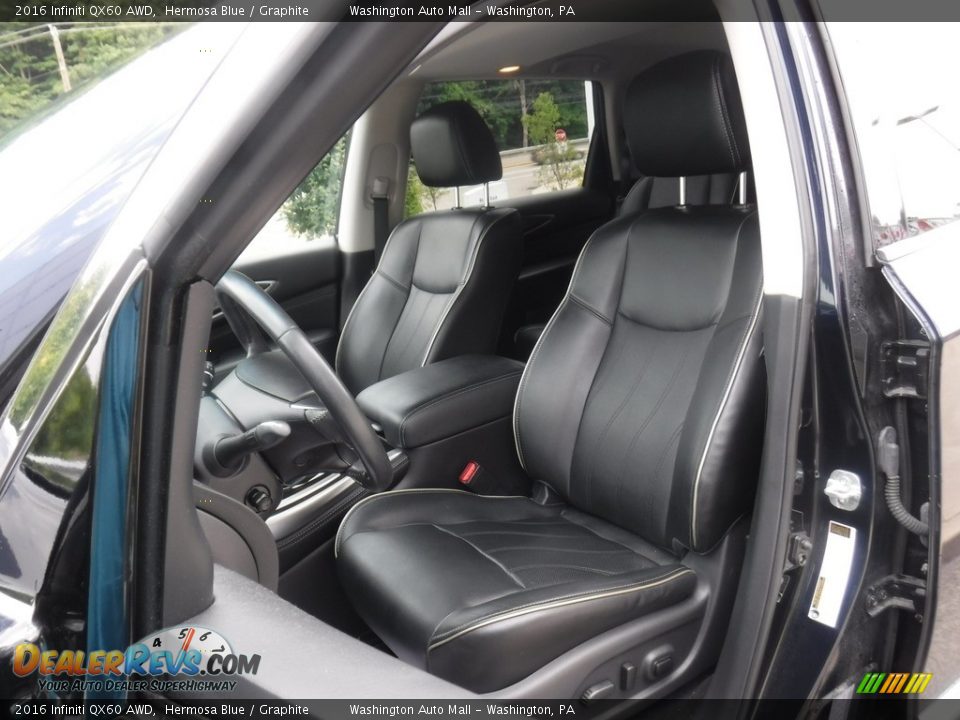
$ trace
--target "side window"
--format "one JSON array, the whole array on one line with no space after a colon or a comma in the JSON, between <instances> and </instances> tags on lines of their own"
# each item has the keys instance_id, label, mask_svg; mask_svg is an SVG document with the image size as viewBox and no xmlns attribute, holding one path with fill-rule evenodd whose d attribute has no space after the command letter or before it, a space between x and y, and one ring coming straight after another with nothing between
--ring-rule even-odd
<instances>
[{"instance_id":1,"label":"side window","mask_svg":"<svg viewBox=\"0 0 960 720\"><path fill-rule=\"evenodd\" d=\"M867 30L858 23L835 22L828 25L860 153L871 216L874 247L879 247L960 219L960 86L944 74L946 68L960 67L960 46L951 23L871 23Z\"/></svg>"},{"instance_id":2,"label":"side window","mask_svg":"<svg viewBox=\"0 0 960 720\"><path fill-rule=\"evenodd\" d=\"M492 202L581 186L594 123L592 82L577 80L544 80L514 78L510 79L429 82L422 91L417 114L437 104L452 100L466 100L478 111L492 131L501 155L504 178L490 184L490 197ZM428 211L448 209L454 206L455 190L446 188L428 188L420 182L412 163L408 179L405 209L406 216ZM483 186L461 187L461 204L466 207L481 205L483 198Z\"/></svg>"},{"instance_id":3,"label":"side window","mask_svg":"<svg viewBox=\"0 0 960 720\"><path fill-rule=\"evenodd\" d=\"M260 259L280 256L288 252L301 252L305 243L326 243L337 242L335 237L341 201L343 178L349 141L349 131L333 147L299 185L246 248L241 256L243 260Z\"/></svg>"}]
</instances>

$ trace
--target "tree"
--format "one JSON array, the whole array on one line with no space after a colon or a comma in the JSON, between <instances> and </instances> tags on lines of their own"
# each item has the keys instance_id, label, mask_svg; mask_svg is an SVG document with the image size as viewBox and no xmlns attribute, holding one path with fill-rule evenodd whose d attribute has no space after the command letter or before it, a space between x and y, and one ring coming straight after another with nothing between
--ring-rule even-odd
<instances>
[{"instance_id":1,"label":"tree","mask_svg":"<svg viewBox=\"0 0 960 720\"><path fill-rule=\"evenodd\" d=\"M408 171L408 177L406 191L404 217L409 217L427 211L436 211L438 207L438 201L441 195L445 192L444 188L433 187L424 185L420 179L413 164L411 164Z\"/></svg>"},{"instance_id":2,"label":"tree","mask_svg":"<svg viewBox=\"0 0 960 720\"><path fill-rule=\"evenodd\" d=\"M518 93L520 108L520 113L522 129L522 142L521 147L526 148L529 144L529 135L527 125L522 122L522 118L526 116L528 112L526 89L526 82L523 78L519 78L513 81Z\"/></svg>"},{"instance_id":3,"label":"tree","mask_svg":"<svg viewBox=\"0 0 960 720\"><path fill-rule=\"evenodd\" d=\"M93 23L72 25L61 30L60 39L66 69L72 90L65 93L52 37L48 26L34 23L4 23L0 35L0 138L22 123L35 119L45 112L58 98L72 96L164 40L185 29L187 24L128 23L101 27Z\"/></svg>"},{"instance_id":4,"label":"tree","mask_svg":"<svg viewBox=\"0 0 960 720\"><path fill-rule=\"evenodd\" d=\"M541 166L540 179L541 183L557 190L573 186L582 180L582 168L577 161L578 154L574 147L566 141L558 142L556 138L556 131L560 126L561 112L550 92L542 92L534 100L531 113L523 116L523 122L528 131L531 140L540 147L534 152L534 158Z\"/></svg>"},{"instance_id":5,"label":"tree","mask_svg":"<svg viewBox=\"0 0 960 720\"><path fill-rule=\"evenodd\" d=\"M435 105L450 100L463 100L475 107L490 128L500 151L530 146L534 141L528 135L528 129L521 119L530 112L529 100L541 93L550 93L559 111L559 125L566 129L571 138L586 137L587 129L586 101L584 83L578 80L547 80L520 78L486 80L448 81L428 83L418 105L418 114Z\"/></svg>"},{"instance_id":6,"label":"tree","mask_svg":"<svg viewBox=\"0 0 960 720\"><path fill-rule=\"evenodd\" d=\"M423 196L425 188L418 176L412 163L408 169L408 175L406 189L404 211L404 217L408 218L423 212Z\"/></svg>"},{"instance_id":7,"label":"tree","mask_svg":"<svg viewBox=\"0 0 960 720\"><path fill-rule=\"evenodd\" d=\"M292 193L282 207L283 216L290 230L294 233L312 238L334 234L336 225L347 144L347 137L345 134Z\"/></svg>"},{"instance_id":8,"label":"tree","mask_svg":"<svg viewBox=\"0 0 960 720\"><path fill-rule=\"evenodd\" d=\"M535 99L532 106L532 112L523 116L523 122L533 143L539 145L545 145L555 141L555 132L560 122L560 111L551 93L542 91Z\"/></svg>"}]
</instances>

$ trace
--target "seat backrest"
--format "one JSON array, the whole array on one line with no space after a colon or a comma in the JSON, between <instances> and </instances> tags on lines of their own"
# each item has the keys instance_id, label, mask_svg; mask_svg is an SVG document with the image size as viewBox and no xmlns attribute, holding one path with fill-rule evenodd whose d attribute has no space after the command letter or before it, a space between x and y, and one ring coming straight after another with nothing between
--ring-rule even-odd
<instances>
[{"instance_id":1,"label":"seat backrest","mask_svg":"<svg viewBox=\"0 0 960 720\"><path fill-rule=\"evenodd\" d=\"M446 358L469 353L490 353L495 351L505 306L522 261L522 227L518 212L507 208L454 209L449 211L425 213L402 222L390 234L377 269L358 298L344 326L336 356L336 371L350 390L356 394L377 381ZM478 184L502 177L500 158L491 131L468 103L456 101L434 106L416 119L411 128L411 145L417 171L425 185L447 187Z\"/></svg>"},{"instance_id":2,"label":"seat backrest","mask_svg":"<svg viewBox=\"0 0 960 720\"><path fill-rule=\"evenodd\" d=\"M706 551L715 545L736 518L749 509L756 482L762 438L764 388L760 328L762 273L757 217L751 206L716 205L666 208L620 217L596 231L579 258L568 292L532 353L519 388L513 419L519 457L531 476L548 484L575 507L613 522L666 549ZM625 123L630 151L638 167L647 175L668 176L737 173L750 163L739 97L729 59L718 52L697 52L670 59L644 72L631 84L625 104Z\"/></svg>"}]
</instances>

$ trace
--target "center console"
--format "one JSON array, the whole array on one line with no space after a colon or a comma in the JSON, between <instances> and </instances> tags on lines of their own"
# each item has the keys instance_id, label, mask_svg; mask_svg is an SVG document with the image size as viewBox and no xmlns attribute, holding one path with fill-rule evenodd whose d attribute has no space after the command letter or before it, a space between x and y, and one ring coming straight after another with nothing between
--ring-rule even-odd
<instances>
[{"instance_id":1,"label":"center console","mask_svg":"<svg viewBox=\"0 0 960 720\"><path fill-rule=\"evenodd\" d=\"M484 493L525 494L529 483L516 458L512 430L512 410L524 364L507 358L485 355L463 355L402 373L368 387L358 395L357 402L389 446L404 450L409 459L409 469L397 487L468 487Z\"/></svg>"}]
</instances>

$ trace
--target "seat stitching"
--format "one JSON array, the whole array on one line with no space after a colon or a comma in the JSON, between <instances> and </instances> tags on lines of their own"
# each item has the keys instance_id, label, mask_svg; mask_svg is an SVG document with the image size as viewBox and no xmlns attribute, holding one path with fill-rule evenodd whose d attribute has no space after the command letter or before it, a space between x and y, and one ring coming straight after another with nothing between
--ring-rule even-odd
<instances>
[{"instance_id":1,"label":"seat stitching","mask_svg":"<svg viewBox=\"0 0 960 720\"><path fill-rule=\"evenodd\" d=\"M663 405L667 397L672 390L683 369L686 364L690 349L689 345L684 351L680 361L676 364L673 375L652 409L635 434L627 448L620 463L620 479L617 486L617 506L622 508L622 492L627 474L627 466L630 456L639 440Z\"/></svg>"},{"instance_id":2,"label":"seat stitching","mask_svg":"<svg viewBox=\"0 0 960 720\"><path fill-rule=\"evenodd\" d=\"M526 589L525 584L502 563L491 556L479 547L469 541L465 538L454 533L436 524L430 524L437 530L457 539L466 544L482 556L498 567L512 580L522 589Z\"/></svg>"},{"instance_id":3,"label":"seat stitching","mask_svg":"<svg viewBox=\"0 0 960 720\"><path fill-rule=\"evenodd\" d=\"M716 326L715 331L715 335L720 333L722 331L727 329L736 323L741 321L750 319L753 313L748 313L736 317L729 320Z\"/></svg>"},{"instance_id":4,"label":"seat stitching","mask_svg":"<svg viewBox=\"0 0 960 720\"><path fill-rule=\"evenodd\" d=\"M733 127L733 125L730 121L730 117L726 102L726 97L722 91L723 87L720 57L716 59L716 69L718 93L726 131L729 137L728 144L732 143L734 156L734 164L738 164L742 156Z\"/></svg>"},{"instance_id":5,"label":"seat stitching","mask_svg":"<svg viewBox=\"0 0 960 720\"><path fill-rule=\"evenodd\" d=\"M568 476L567 492L570 497L573 493L574 468L577 464L577 448L590 401L600 378L601 370L604 366L616 326L610 323L610 332L605 341L603 350L593 373L580 415L574 437L574 444ZM619 296L614 308L615 314L619 313L626 281L626 270L630 262L630 251L634 230L638 223L631 220L627 226L623 252L623 261L620 269L619 286ZM594 473L592 469L585 481L585 501L592 504ZM614 419L610 417L588 458L592 459L593 455L599 448L606 436ZM613 366L617 365L627 345L621 344L611 362ZM648 357L634 387L631 389L630 396L635 392L640 380L645 374L650 361ZM619 417L628 400L624 399L614 416ZM594 465L591 460L590 465Z\"/></svg>"},{"instance_id":6,"label":"seat stitching","mask_svg":"<svg viewBox=\"0 0 960 720\"><path fill-rule=\"evenodd\" d=\"M616 548L603 550L595 549L588 550L584 549L557 547L544 545L540 546L536 545L528 545L526 546L506 546L490 548L486 551L490 553L499 552L522 551L539 551L589 554L622 554L626 553L636 557L638 555L625 548L621 549Z\"/></svg>"},{"instance_id":7,"label":"seat stitching","mask_svg":"<svg viewBox=\"0 0 960 720\"><path fill-rule=\"evenodd\" d=\"M427 653L465 633L501 619L509 619L522 610L535 612L541 609L549 609L554 602L572 601L564 604L573 604L641 590L662 585L685 575L694 575L693 571L688 568L680 568L655 578L649 578L641 582L618 586L599 591L589 591L559 596L546 600L542 600L524 604L504 611L495 612L463 624L439 635L431 635L428 641Z\"/></svg>"},{"instance_id":8,"label":"seat stitching","mask_svg":"<svg viewBox=\"0 0 960 720\"><path fill-rule=\"evenodd\" d=\"M572 292L570 294L570 300L571 300L585 310L591 313L608 325L612 325L613 321Z\"/></svg>"},{"instance_id":9,"label":"seat stitching","mask_svg":"<svg viewBox=\"0 0 960 720\"><path fill-rule=\"evenodd\" d=\"M591 460L590 464L592 468L586 479L586 494L588 501L592 499L593 482L597 465L592 459L599 450L614 424L618 420L629 403L636 393L646 375L647 370L657 349L655 349L645 357L643 364L629 392L623 396L623 400L614 412L609 417L602 431L595 442L591 451L588 456ZM624 352L626 345L621 344L610 364L616 366Z\"/></svg>"},{"instance_id":10,"label":"seat stitching","mask_svg":"<svg viewBox=\"0 0 960 720\"><path fill-rule=\"evenodd\" d=\"M399 289L408 293L411 287L404 285L400 282L384 271L378 268L375 272ZM410 285L413 285L412 281Z\"/></svg>"},{"instance_id":11,"label":"seat stitching","mask_svg":"<svg viewBox=\"0 0 960 720\"><path fill-rule=\"evenodd\" d=\"M396 356L400 358L404 357L416 338L421 327L427 318L431 307L438 299L442 299L447 294L439 293L434 293L427 291L420 291L429 297L421 310L414 326L407 334L406 339L401 348L396 351ZM395 337L400 327L400 322L403 318L403 312L410 306L405 302L404 307L391 335L391 340ZM391 346L388 341L387 350L384 354L384 362ZM381 379L383 370L383 363L381 363Z\"/></svg>"},{"instance_id":12,"label":"seat stitching","mask_svg":"<svg viewBox=\"0 0 960 720\"><path fill-rule=\"evenodd\" d=\"M278 548L284 549L297 543L331 520L343 511L345 507L349 505L360 496L364 495L368 492L365 488L359 487L341 501L335 504L332 508L291 535L279 540L277 543Z\"/></svg>"},{"instance_id":13,"label":"seat stitching","mask_svg":"<svg viewBox=\"0 0 960 720\"><path fill-rule=\"evenodd\" d=\"M540 525L557 525L566 527L569 523L559 517L532 517L514 520L501 519L493 520L469 520L459 524L479 523L514 524L529 525L533 524ZM449 525L455 523L447 523Z\"/></svg>"},{"instance_id":14,"label":"seat stitching","mask_svg":"<svg viewBox=\"0 0 960 720\"><path fill-rule=\"evenodd\" d=\"M422 410L426 410L433 406L456 397L464 395L487 386L511 379L522 374L522 370L516 370L500 376L483 380L449 393L426 401L419 404L410 410L402 419L399 426L399 436L401 445L405 447L405 431L407 422L416 414Z\"/></svg>"},{"instance_id":15,"label":"seat stitching","mask_svg":"<svg viewBox=\"0 0 960 720\"><path fill-rule=\"evenodd\" d=\"M553 538L558 539L576 539L576 536L568 535L550 534L535 532L524 532L517 530L492 530L488 531L477 531L469 533L464 533L464 536L471 537L479 535L515 535L535 537Z\"/></svg>"},{"instance_id":16,"label":"seat stitching","mask_svg":"<svg viewBox=\"0 0 960 720\"><path fill-rule=\"evenodd\" d=\"M719 58L715 58L713 65L712 72L716 96L717 106L724 128L724 137L733 166L737 164L737 160L730 140L731 132L726 115L720 80L720 63Z\"/></svg>"},{"instance_id":17,"label":"seat stitching","mask_svg":"<svg viewBox=\"0 0 960 720\"><path fill-rule=\"evenodd\" d=\"M515 571L535 569L546 568L564 568L577 570L594 573L606 576L622 575L624 572L609 571L583 566L570 564L556 563L543 563L541 564L534 564L518 566L514 568Z\"/></svg>"},{"instance_id":18,"label":"seat stitching","mask_svg":"<svg viewBox=\"0 0 960 720\"><path fill-rule=\"evenodd\" d=\"M350 324L356 310L371 284L369 280L364 286L354 303L349 312L340 333L340 337L335 354L335 358L334 367L338 375L340 374L340 366L341 350L343 346L343 340L347 334L347 329ZM377 268L382 265L398 229L404 223L400 223L391 231L385 244ZM422 232L422 227L418 220L418 245L419 243L419 237ZM412 219L407 222L414 222ZM411 284L412 282L412 273L411 275Z\"/></svg>"},{"instance_id":19,"label":"seat stitching","mask_svg":"<svg viewBox=\"0 0 960 720\"><path fill-rule=\"evenodd\" d=\"M544 340L557 318L561 315L568 304L568 295L563 300L545 327L533 349L530 357L526 364L520 380L514 404L513 417L514 445L522 468L528 471L522 449L522 442L520 437L519 420L523 390L528 379L528 372L534 363Z\"/></svg>"},{"instance_id":20,"label":"seat stitching","mask_svg":"<svg viewBox=\"0 0 960 720\"><path fill-rule=\"evenodd\" d=\"M387 354L389 353L391 342L399 326L400 322L403 318L403 312L406 308L410 300L410 291L408 290L403 305L384 346L380 361L377 376L377 380L382 379L383 369ZM418 226L418 232L416 245L410 277L412 286L413 282L413 278L422 240L422 221ZM386 248L384 248L384 252L381 256L381 262L382 264Z\"/></svg>"},{"instance_id":21,"label":"seat stitching","mask_svg":"<svg viewBox=\"0 0 960 720\"><path fill-rule=\"evenodd\" d=\"M500 496L474 495L463 490L455 489L431 488L409 488L380 493L368 496L357 503L346 513L338 529L335 539L335 557L337 557L342 540L341 539L343 529L346 525L351 515L361 507L377 500L402 494L455 493L480 499L489 500L521 499L530 500L526 497L517 495L511 496Z\"/></svg>"},{"instance_id":22,"label":"seat stitching","mask_svg":"<svg viewBox=\"0 0 960 720\"><path fill-rule=\"evenodd\" d=\"M685 426L685 422L681 422L666 442L654 470L653 477L656 480L659 476L669 451L673 446L674 442L677 441Z\"/></svg>"},{"instance_id":23,"label":"seat stitching","mask_svg":"<svg viewBox=\"0 0 960 720\"><path fill-rule=\"evenodd\" d=\"M737 357L731 369L724 387L723 393L707 438L694 480L691 502L690 539L692 547L697 545L697 502L698 490L703 468L717 427L732 388L733 382L738 372L744 358L747 346L755 328L760 312L763 296L763 283L761 282L754 304L754 309L750 315L751 319L739 344ZM737 230L737 245L739 246L742 229L746 223L756 213L749 213L741 222Z\"/></svg>"},{"instance_id":24,"label":"seat stitching","mask_svg":"<svg viewBox=\"0 0 960 720\"><path fill-rule=\"evenodd\" d=\"M473 276L475 266L485 239L492 229L504 218L511 217L512 213L508 212L501 215L483 229L476 242L464 276L453 293L438 321L433 333L427 345L421 366L427 365L435 343L450 313L463 291L469 284ZM481 213L476 216L470 230L471 235L475 228L486 213Z\"/></svg>"},{"instance_id":25,"label":"seat stitching","mask_svg":"<svg viewBox=\"0 0 960 720\"><path fill-rule=\"evenodd\" d=\"M756 312L745 330L739 345L738 354L724 387L724 391L719 404L705 444L694 480L692 500L691 527L691 542L692 546L697 546L697 500L699 484L708 453L717 427L724 410L735 379L743 360L749 340L753 335L762 302L763 292L761 286L755 302Z\"/></svg>"},{"instance_id":26,"label":"seat stitching","mask_svg":"<svg viewBox=\"0 0 960 720\"><path fill-rule=\"evenodd\" d=\"M519 383L513 410L513 430L515 447L521 467L527 471L526 462L523 454L519 426L519 419L523 390L528 380L529 372L535 361L545 339L548 335L552 327L566 308L576 280L583 261L591 244L598 233L594 232L583 246L579 255L562 301L551 317L537 341L526 364Z\"/></svg>"},{"instance_id":27,"label":"seat stitching","mask_svg":"<svg viewBox=\"0 0 960 720\"><path fill-rule=\"evenodd\" d=\"M563 518L569 523L583 529L602 541L610 542L623 548L628 552L650 562L655 562L638 551L614 539L609 538L602 535L590 527L567 516Z\"/></svg>"}]
</instances>

